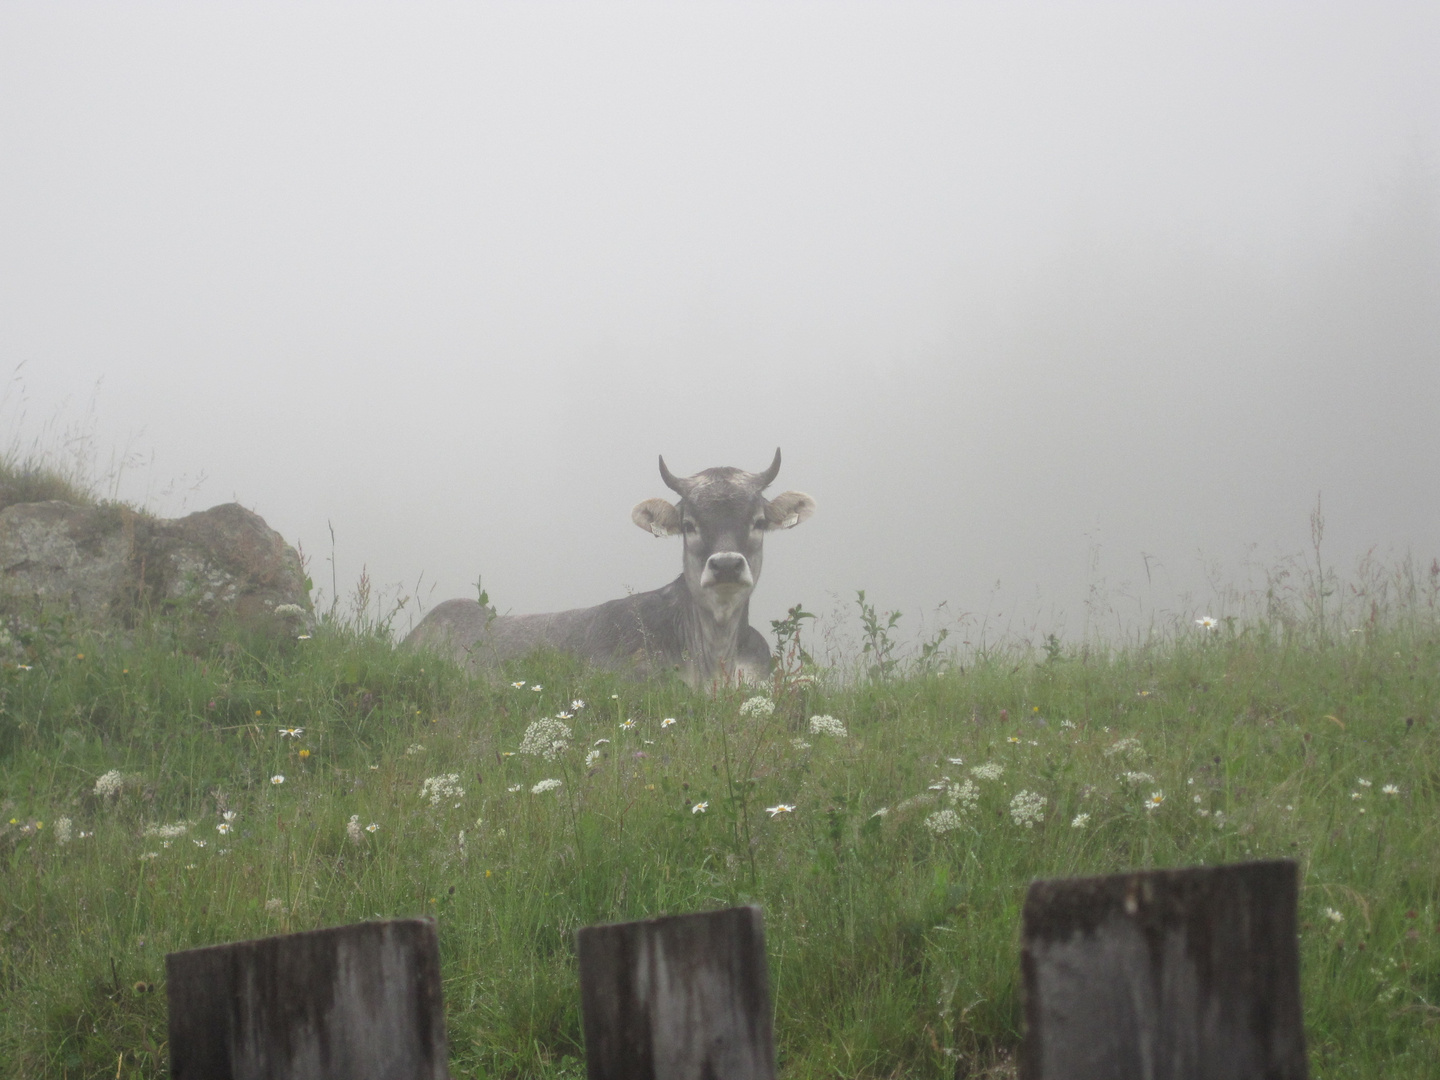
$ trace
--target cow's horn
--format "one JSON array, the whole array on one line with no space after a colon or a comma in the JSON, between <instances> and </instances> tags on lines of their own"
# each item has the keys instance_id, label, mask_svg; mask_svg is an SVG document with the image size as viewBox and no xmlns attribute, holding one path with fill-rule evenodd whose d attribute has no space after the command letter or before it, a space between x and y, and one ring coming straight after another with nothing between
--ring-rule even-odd
<instances>
[{"instance_id":1,"label":"cow's horn","mask_svg":"<svg viewBox=\"0 0 1440 1080\"><path fill-rule=\"evenodd\" d=\"M673 475L664 462L663 455L659 455L659 468L662 479L666 486L683 497L687 494L687 482Z\"/></svg>"},{"instance_id":2,"label":"cow's horn","mask_svg":"<svg viewBox=\"0 0 1440 1080\"><path fill-rule=\"evenodd\" d=\"M773 482L778 474L781 463L781 455L780 448L777 447L774 458L769 468L762 473L758 475L759 487L763 489Z\"/></svg>"}]
</instances>

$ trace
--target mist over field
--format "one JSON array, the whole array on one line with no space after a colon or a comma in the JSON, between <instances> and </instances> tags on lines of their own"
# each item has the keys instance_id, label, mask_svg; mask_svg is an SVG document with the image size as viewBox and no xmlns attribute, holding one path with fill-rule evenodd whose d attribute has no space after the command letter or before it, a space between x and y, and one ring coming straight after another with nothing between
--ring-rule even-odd
<instances>
[{"instance_id":1,"label":"mist over field","mask_svg":"<svg viewBox=\"0 0 1440 1080\"><path fill-rule=\"evenodd\" d=\"M1020 635L1118 633L1236 607L1226 590L1264 585L1264 570L1311 548L1311 511L1323 500L1325 562L1347 573L1369 549L1387 561L1440 557L1440 79L1440 8L1416 5L1229 4L1178 10L1151 5L498 5L4 6L0 25L0 444L90 454L104 491L171 515L238 499L307 551L319 587L345 593L361 572L433 602L473 594L477 573L502 612L585 606L671 580L680 549L631 525L633 504L663 494L655 456L683 475L722 463L758 471L783 447L777 490L809 491L819 510L801 529L771 536L750 620L762 628L796 601L823 613L851 604L855 588L919 626Z\"/></svg>"}]
</instances>

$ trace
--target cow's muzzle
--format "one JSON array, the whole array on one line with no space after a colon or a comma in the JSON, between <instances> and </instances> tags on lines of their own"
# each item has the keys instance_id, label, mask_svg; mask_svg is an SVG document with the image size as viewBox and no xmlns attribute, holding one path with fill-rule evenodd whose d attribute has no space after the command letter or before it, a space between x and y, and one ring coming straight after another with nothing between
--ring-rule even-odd
<instances>
[{"instance_id":1,"label":"cow's muzzle","mask_svg":"<svg viewBox=\"0 0 1440 1080\"><path fill-rule=\"evenodd\" d=\"M737 552L716 552L707 559L700 581L702 587L753 587L754 581L748 561L745 556Z\"/></svg>"}]
</instances>

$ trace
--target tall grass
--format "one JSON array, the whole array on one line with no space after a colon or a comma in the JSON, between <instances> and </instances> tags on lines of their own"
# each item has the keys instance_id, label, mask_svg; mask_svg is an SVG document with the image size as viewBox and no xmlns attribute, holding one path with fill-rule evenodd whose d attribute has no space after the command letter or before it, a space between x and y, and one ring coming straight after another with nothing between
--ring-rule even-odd
<instances>
[{"instance_id":1,"label":"tall grass","mask_svg":"<svg viewBox=\"0 0 1440 1080\"><path fill-rule=\"evenodd\" d=\"M0 701L0 1075L24 1077L160 1076L166 1071L163 955L170 950L379 917L430 914L439 922L453 1076L581 1076L583 1068L572 931L581 925L753 901L765 907L782 1071L787 1077L1002 1075L1019 1038L1017 929L1024 888L1032 878L1283 856L1300 860L1303 982L1308 1034L1316 1077L1431 1077L1440 1053L1440 637L1432 577L1404 568L1328 601L1322 629L1302 606L1287 614L1282 580L1268 616L1192 625L1121 648L992 648L877 669L883 641L867 656L873 677L835 677L793 652L765 707L745 704L755 691L700 692L588 670L563 655L540 654L507 668L496 682L468 680L451 663L391 648L382 621L325 619L306 640L223 642L194 653L158 626L116 638L43 617L8 627ZM561 715L570 737L538 745L531 724Z\"/></svg>"}]
</instances>

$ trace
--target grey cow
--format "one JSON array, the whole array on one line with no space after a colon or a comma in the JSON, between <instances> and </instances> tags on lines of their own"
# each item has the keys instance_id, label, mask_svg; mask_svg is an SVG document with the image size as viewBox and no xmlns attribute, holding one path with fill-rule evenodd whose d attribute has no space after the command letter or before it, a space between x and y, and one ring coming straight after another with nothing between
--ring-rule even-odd
<instances>
[{"instance_id":1,"label":"grey cow","mask_svg":"<svg viewBox=\"0 0 1440 1080\"><path fill-rule=\"evenodd\" d=\"M816 505L810 495L790 490L768 500L761 493L777 476L782 459L778 447L770 467L760 474L729 467L711 468L690 477L675 477L659 459L661 480L681 497L677 505L659 497L643 501L632 510L634 524L660 538L681 534L684 546L682 575L664 587L591 607L547 614L500 616L474 600L454 599L436 606L406 638L405 645L433 648L477 669L546 645L610 666L633 665L641 674L675 669L692 687L718 680L754 681L768 676L772 656L765 638L748 623L749 598L761 574L765 533L794 527L810 517Z\"/></svg>"}]
</instances>

